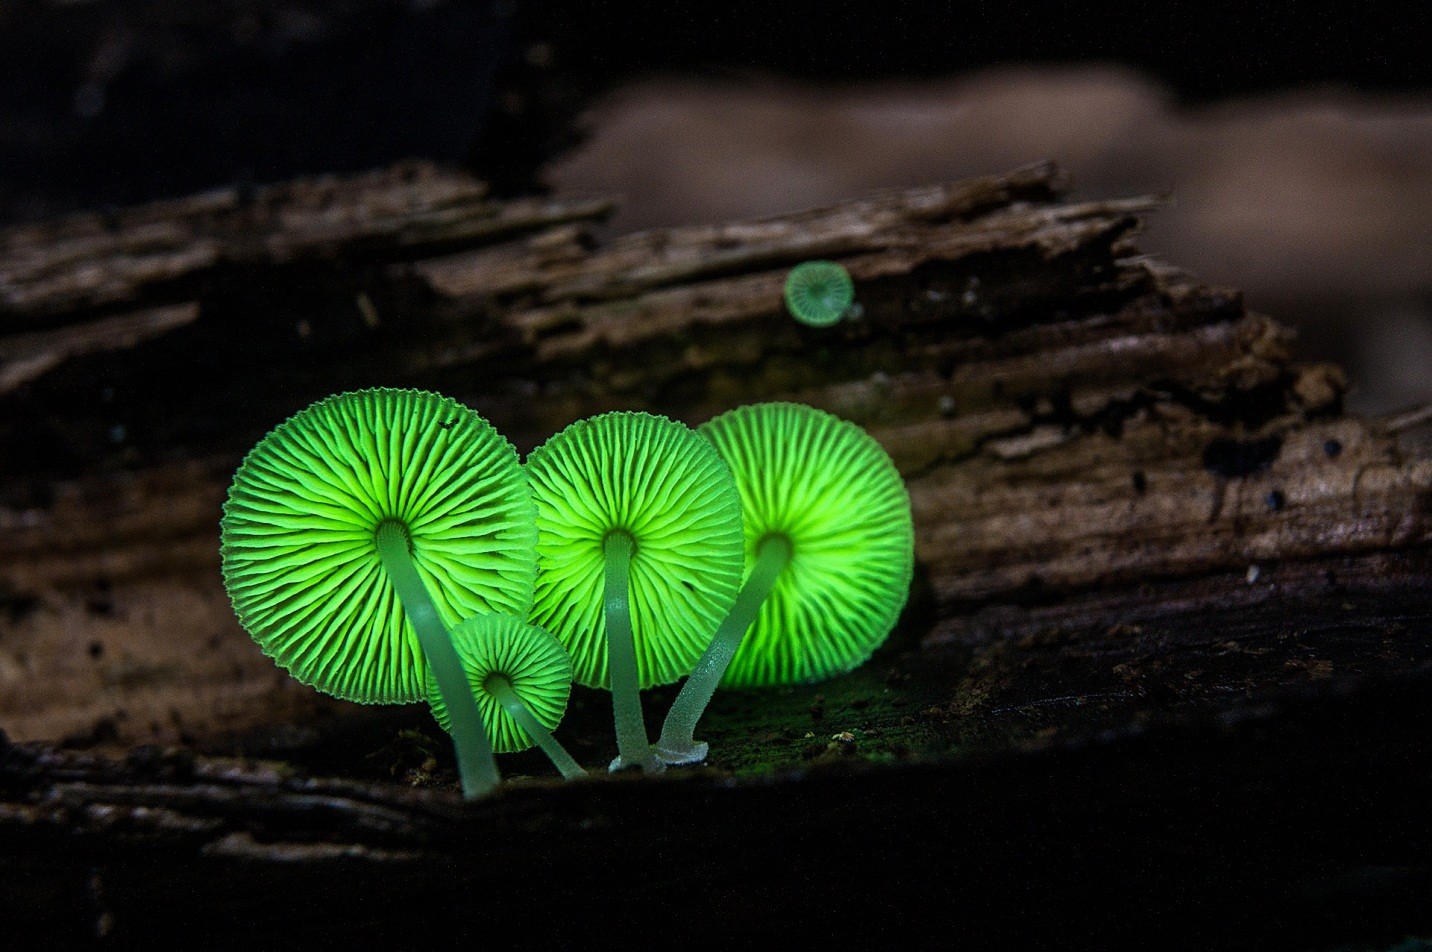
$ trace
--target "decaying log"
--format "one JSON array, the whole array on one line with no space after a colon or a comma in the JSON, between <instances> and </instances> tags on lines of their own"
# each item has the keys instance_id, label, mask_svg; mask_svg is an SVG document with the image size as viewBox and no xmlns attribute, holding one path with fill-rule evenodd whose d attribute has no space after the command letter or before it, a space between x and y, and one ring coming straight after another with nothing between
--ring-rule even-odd
<instances>
[{"instance_id":1,"label":"decaying log","mask_svg":"<svg viewBox=\"0 0 1432 952\"><path fill-rule=\"evenodd\" d=\"M1338 415L1344 381L1334 368L1293 366L1285 350L1287 332L1225 293L1136 255L1128 240L1144 201L1062 204L1054 170L1040 166L1002 177L914 190L781 219L642 234L594 248L580 225L606 208L600 201L492 204L477 184L426 168L269 189L245 202L233 193L10 232L0 242L12 255L1 273L6 326L27 328L0 339L1 377L18 381L0 420L7 493L0 570L15 599L44 596L43 609L16 621L25 659L6 662L20 687L5 717L16 737L66 736L107 720L129 741L195 735L258 721L291 689L236 629L215 578L217 509L237 457L277 420L331 391L384 382L436 387L473 403L526 450L576 417L607 408L642 407L696 422L740 401L797 398L863 423L887 446L910 481L919 532L920 602L941 613L995 599L1039 597L1193 573L1242 570L1260 561L1393 549L1428 541L1432 463L1404 459L1379 425ZM840 258L855 276L865 316L831 331L803 328L784 314L780 290L786 268L813 255ZM168 634L175 611L215 650L201 658ZM76 638L102 653L113 640L121 657L74 652ZM96 600L121 607L96 619L83 606Z\"/></svg>"},{"instance_id":2,"label":"decaying log","mask_svg":"<svg viewBox=\"0 0 1432 952\"><path fill-rule=\"evenodd\" d=\"M0 724L15 742L0 758L0 853L34 870L36 850L67 842L56 876L84 902L140 937L164 934L157 908L137 896L137 870L162 855L168 877L225 876L255 898L294 887L285 870L321 864L361 897L366 868L402 866L405 895L520 894L460 860L475 842L496 842L525 883L540 875L526 849L587 882L621 830L648 860L666 847L655 823L706 808L701 843L731 825L832 842L805 846L818 863L857 849L891 877L900 861L874 845L875 831L946 865L911 896L985 903L973 842L1005 885L1030 868L1009 850L1068 822L1047 858L1066 863L1107 833L1129 877L1142 844L1156 866L1176 856L1170 841L1120 827L1122 810L1202 836L1237 875L1251 875L1258 848L1344 876L1387 860L1382 839L1292 844L1349 804L1382 797L1368 822L1403 825L1402 878L1379 894L1396 911L1399 890L1427 884L1429 832L1402 811L1432 780L1424 747L1375 733L1379 717L1422 719L1432 647L1432 463L1399 440L1418 420L1371 421L1342 414L1342 373L1289 358L1288 331L1226 292L1139 254L1131 238L1153 199L1069 203L1053 167L900 192L772 220L651 232L600 244L589 229L609 206L601 200L494 202L464 177L416 166L373 175L217 195L0 233ZM565 786L534 780L468 810L454 800L447 754L420 711L357 712L288 681L237 627L218 579L217 516L239 456L285 415L333 391L378 384L438 388L476 407L525 451L577 417L613 408L643 408L695 423L738 403L792 398L863 424L889 449L910 486L917 527L916 589L893 642L863 669L826 685L724 696L710 716L711 770L677 781L621 777ZM816 256L840 260L855 278L861 315L828 330L800 326L784 312L780 289L790 266ZM1284 923L1351 922L1352 888L1231 895L1197 864L1186 877L1161 869L1149 882L1248 910L1281 897ZM610 757L602 697L579 691L563 731L585 764ZM749 863L724 847L692 861L692 881L722 882L743 902L762 895L766 873L729 885ZM1248 817L1296 800L1285 826L1235 847ZM834 881L813 875L789 918L808 929ZM1232 783L1219 810L1189 819L1218 785L1189 777L1213 763ZM399 935L399 923L369 910L333 932ZM881 816L868 832L845 832L865 821L835 804L859 797ZM603 896L642 876L635 859L619 861ZM1028 881L1069 904L1090 894L1058 890L1048 871ZM1042 817L1023 837L999 838L1025 814ZM993 818L971 841L954 816ZM1146 790L1117 797L1103 771ZM127 759L112 747L171 744ZM281 761L277 767L222 759L223 753ZM539 760L515 759L515 772L545 773ZM1318 772L1321 799L1299 801ZM441 935L470 931L449 917Z\"/></svg>"},{"instance_id":3,"label":"decaying log","mask_svg":"<svg viewBox=\"0 0 1432 952\"><path fill-rule=\"evenodd\" d=\"M279 266L298 260L377 255L409 256L453 246L470 246L511 237L565 222L599 219L611 209L608 201L489 200L485 186L464 176L445 174L423 164L414 163L363 176L307 180L288 186L220 190L185 199L13 228L0 235L0 315L10 327L141 301L225 265Z\"/></svg>"},{"instance_id":4,"label":"decaying log","mask_svg":"<svg viewBox=\"0 0 1432 952\"><path fill-rule=\"evenodd\" d=\"M945 627L934 646L777 699L750 693L725 699L709 735L725 769L759 761L763 780L734 784L718 769L665 776L516 781L491 799L464 808L449 790L408 789L392 782L314 779L295 747L283 763L209 758L184 749L140 747L121 757L31 743L0 748L0 898L6 934L43 933L52 946L190 944L219 949L479 941L584 942L594 928L649 929L653 908L689 910L660 916L663 936L700 944L715 934L756 941L827 939L840 946L949 935L988 945L1156 940L1161 947L1331 948L1355 939L1394 938L1431 927L1432 829L1424 807L1432 785L1426 669L1432 654L1432 607L1422 592L1432 561L1425 552L1284 568L1250 584L1243 576L1166 584L1125 599L1106 592L1038 610L990 609L972 626ZM900 743L946 756L896 756ZM723 916L725 904L760 914Z\"/></svg>"}]
</instances>

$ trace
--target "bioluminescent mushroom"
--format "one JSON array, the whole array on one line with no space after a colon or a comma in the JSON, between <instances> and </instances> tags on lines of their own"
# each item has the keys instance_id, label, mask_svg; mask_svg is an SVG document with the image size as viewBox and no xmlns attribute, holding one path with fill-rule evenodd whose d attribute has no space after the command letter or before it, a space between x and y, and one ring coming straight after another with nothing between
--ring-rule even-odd
<instances>
[{"instance_id":1,"label":"bioluminescent mushroom","mask_svg":"<svg viewBox=\"0 0 1432 952\"><path fill-rule=\"evenodd\" d=\"M373 389L331 396L296 414L268 434L240 464L224 507L221 548L224 580L239 619L265 652L298 680L341 698L364 703L407 703L426 699L429 666L453 716L452 730L465 795L472 798L498 782L491 746L448 629L462 619L495 611L525 616L532 603L536 573L534 504L514 448L476 413L446 396L412 390Z\"/></svg>"},{"instance_id":2,"label":"bioluminescent mushroom","mask_svg":"<svg viewBox=\"0 0 1432 952\"><path fill-rule=\"evenodd\" d=\"M489 614L472 617L451 630L452 642L460 658L495 753L519 752L535 745L541 747L565 779L586 773L551 734L565 712L572 681L572 666L568 654L559 641L549 633L512 615ZM451 728L443 695L429 673L429 702L435 718L446 731Z\"/></svg>"},{"instance_id":3,"label":"bioluminescent mushroom","mask_svg":"<svg viewBox=\"0 0 1432 952\"><path fill-rule=\"evenodd\" d=\"M784 286L785 303L792 316L802 323L816 327L826 327L836 324L849 314L854 302L854 284L847 270L838 263L822 260L802 262L790 271Z\"/></svg>"},{"instance_id":4,"label":"bioluminescent mushroom","mask_svg":"<svg viewBox=\"0 0 1432 952\"><path fill-rule=\"evenodd\" d=\"M699 427L733 469L742 503L746 563L750 571L731 612L721 624L670 710L655 748L667 763L695 763L705 758L707 744L694 740L694 729L718 685L742 687L812 682L858 667L886 639L907 600L913 569L913 523L909 498L904 482L884 449L859 426L807 406L785 402L739 407Z\"/></svg>"},{"instance_id":5,"label":"bioluminescent mushroom","mask_svg":"<svg viewBox=\"0 0 1432 952\"><path fill-rule=\"evenodd\" d=\"M720 619L729 611L741 580L741 506L730 470L711 444L680 423L647 413L615 412L575 422L530 454L526 464L537 507L539 573L532 620L558 637L571 653L577 683L611 690L619 755L611 767L664 768L649 746L638 690L675 681L690 671Z\"/></svg>"}]
</instances>

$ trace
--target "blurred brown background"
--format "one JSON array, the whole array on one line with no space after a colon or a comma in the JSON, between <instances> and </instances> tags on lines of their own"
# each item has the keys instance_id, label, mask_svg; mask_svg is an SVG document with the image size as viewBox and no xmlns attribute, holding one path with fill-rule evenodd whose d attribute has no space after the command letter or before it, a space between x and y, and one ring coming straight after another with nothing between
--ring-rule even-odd
<instances>
[{"instance_id":1,"label":"blurred brown background","mask_svg":"<svg viewBox=\"0 0 1432 952\"><path fill-rule=\"evenodd\" d=\"M985 174L1051 156L1072 173L1078 196L1167 193L1171 206L1152 216L1141 247L1180 266L1244 290L1251 305L1299 327L1305 355L1346 362L1355 372L1354 408L1377 413L1432 398L1432 103L1424 95L1368 93L1327 85L1227 99L1182 109L1168 88L1146 74L1111 65L1074 67L999 67L944 81L818 86L764 78L701 82L672 78L636 82L609 95L590 115L591 140L553 166L548 178L560 190L617 192L626 199L610 228L617 231L778 213L887 188Z\"/></svg>"},{"instance_id":2,"label":"blurred brown background","mask_svg":"<svg viewBox=\"0 0 1432 952\"><path fill-rule=\"evenodd\" d=\"M1143 245L1150 253L1246 292L1250 305L1299 328L1303 355L1348 364L1354 380L1353 409L1380 413L1432 398L1432 68L1416 23L1395 9L1306 2L1159 4L1109 10L1044 3L891 3L605 0L574 4L543 0L85 0L0 0L0 224L226 186L373 167L411 156L472 167L501 193L613 191L626 201L608 231L778 213L892 187L991 173L1050 157L1072 172L1078 197L1165 192L1173 204L1152 217Z\"/></svg>"}]
</instances>

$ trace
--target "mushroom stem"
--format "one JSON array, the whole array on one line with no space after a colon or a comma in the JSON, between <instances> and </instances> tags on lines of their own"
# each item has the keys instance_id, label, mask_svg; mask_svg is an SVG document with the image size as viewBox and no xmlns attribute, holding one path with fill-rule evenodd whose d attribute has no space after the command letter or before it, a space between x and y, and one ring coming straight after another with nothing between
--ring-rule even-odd
<instances>
[{"instance_id":1,"label":"mushroom stem","mask_svg":"<svg viewBox=\"0 0 1432 952\"><path fill-rule=\"evenodd\" d=\"M639 765L645 772L661 772L666 766L656 755L648 740L639 693L640 684L629 600L629 572L634 540L626 531L613 531L603 543L605 557L604 600L608 655L608 676L612 693L618 754L609 768L613 771Z\"/></svg>"},{"instance_id":2,"label":"mushroom stem","mask_svg":"<svg viewBox=\"0 0 1432 952\"><path fill-rule=\"evenodd\" d=\"M474 799L492 790L500 780L491 743L468 682L467 676L450 636L412 560L407 529L395 521L386 521L378 527L376 539L379 556L407 616L417 635L420 647L431 667L450 720L452 737L456 751L464 799Z\"/></svg>"},{"instance_id":3,"label":"mushroom stem","mask_svg":"<svg viewBox=\"0 0 1432 952\"><path fill-rule=\"evenodd\" d=\"M483 687L495 697L505 710L537 745L545 752L564 778L568 779L587 775L585 771L546 728L537 719L528 709L506 678L494 675L488 678Z\"/></svg>"},{"instance_id":4,"label":"mushroom stem","mask_svg":"<svg viewBox=\"0 0 1432 952\"><path fill-rule=\"evenodd\" d=\"M730 613L717 629L708 648L698 661L670 709L655 747L658 756L667 764L700 763L707 756L708 744L694 740L694 730L737 651L746 632L755 620L762 605L792 557L791 542L783 535L773 534L765 537L758 543L756 563L738 595Z\"/></svg>"}]
</instances>

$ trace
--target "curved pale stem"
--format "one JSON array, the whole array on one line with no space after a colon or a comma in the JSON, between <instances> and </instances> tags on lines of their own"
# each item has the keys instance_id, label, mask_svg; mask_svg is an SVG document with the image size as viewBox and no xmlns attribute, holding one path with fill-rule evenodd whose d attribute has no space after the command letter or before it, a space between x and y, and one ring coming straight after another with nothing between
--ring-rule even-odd
<instances>
[{"instance_id":1,"label":"curved pale stem","mask_svg":"<svg viewBox=\"0 0 1432 952\"><path fill-rule=\"evenodd\" d=\"M639 678L629 602L629 571L634 540L627 532L617 531L610 534L604 542L605 564L604 601L608 654L608 676L612 693L618 756L611 764L612 771L637 765L649 773L664 770L665 766L650 746L644 722L639 691Z\"/></svg>"},{"instance_id":2,"label":"curved pale stem","mask_svg":"<svg viewBox=\"0 0 1432 952\"><path fill-rule=\"evenodd\" d=\"M665 720L660 738L655 746L659 757L668 764L698 763L706 758L707 744L694 740L694 730L748 630L783 569L789 564L792 554L790 543L784 536L772 535L759 542L756 561L729 614L716 631L710 644L683 686Z\"/></svg>"},{"instance_id":3,"label":"curved pale stem","mask_svg":"<svg viewBox=\"0 0 1432 952\"><path fill-rule=\"evenodd\" d=\"M527 707L506 678L499 676L490 676L485 683L486 690L496 698L503 708L518 724L527 735L545 752L564 778L569 779L580 776L585 776L586 772L562 746L545 726L540 723Z\"/></svg>"},{"instance_id":4,"label":"curved pale stem","mask_svg":"<svg viewBox=\"0 0 1432 952\"><path fill-rule=\"evenodd\" d=\"M407 616L417 635L420 647L433 672L444 705L447 711L465 799L473 799L490 791L500 780L490 741L465 671L448 632L411 558L407 530L398 522L386 522L378 528L376 539L379 556Z\"/></svg>"}]
</instances>

